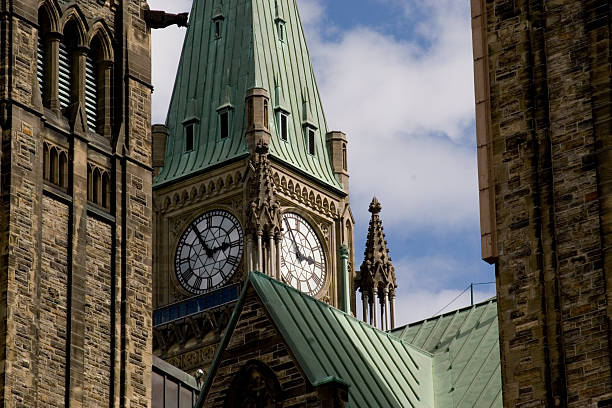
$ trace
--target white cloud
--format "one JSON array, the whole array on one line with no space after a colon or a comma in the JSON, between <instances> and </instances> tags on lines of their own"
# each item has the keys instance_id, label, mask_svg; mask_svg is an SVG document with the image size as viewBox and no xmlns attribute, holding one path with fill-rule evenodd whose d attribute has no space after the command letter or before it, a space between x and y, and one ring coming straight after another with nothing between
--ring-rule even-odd
<instances>
[{"instance_id":1,"label":"white cloud","mask_svg":"<svg viewBox=\"0 0 612 408\"><path fill-rule=\"evenodd\" d=\"M448 289L436 291L423 289L411 291L402 291L396 301L396 327L430 318L436 315L443 308L448 305L442 313L453 311L470 305L470 292L469 290L462 294L462 290L456 290ZM487 291L478 289L474 291L474 302L478 303L495 296L495 288L493 284Z\"/></svg>"},{"instance_id":2,"label":"white cloud","mask_svg":"<svg viewBox=\"0 0 612 408\"><path fill-rule=\"evenodd\" d=\"M326 22L326 33L322 35L323 27L307 26L309 46L330 128L343 130L348 134L352 205L359 222L367 222L366 207L375 193L384 205L384 222L401 223L407 232L419 228L460 228L477 223L477 176L473 128L474 106L468 3L451 0L439 0L420 3L404 0L384 1L404 7L407 17L415 13L426 17L416 26L417 37L399 39L364 26L343 30ZM301 10L307 9L309 14L321 15L323 11L320 1L306 0L299 3Z\"/></svg>"}]
</instances>

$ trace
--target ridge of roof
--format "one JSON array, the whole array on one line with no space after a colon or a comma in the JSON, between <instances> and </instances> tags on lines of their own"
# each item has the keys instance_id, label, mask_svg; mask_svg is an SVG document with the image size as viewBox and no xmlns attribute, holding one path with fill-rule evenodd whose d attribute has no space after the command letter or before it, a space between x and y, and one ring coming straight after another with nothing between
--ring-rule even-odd
<instances>
[{"instance_id":1,"label":"ridge of roof","mask_svg":"<svg viewBox=\"0 0 612 408\"><path fill-rule=\"evenodd\" d=\"M303 30L295 0L236 0L214 1L194 0L167 118L168 135L164 165L154 182L156 188L248 154L245 138L245 92L256 85L266 89L270 95L271 105L287 114L289 127L288 141L281 140L276 120L277 109L270 116L270 129L271 133L270 154L279 160L310 175L324 186L342 192L343 188L333 171L328 152L326 140L327 126ZM316 129L316 155L309 154L307 139L304 134L302 116L304 98L308 99L312 122ZM229 138L220 139L220 111L229 112L230 120ZM184 125L193 123L194 150L185 151ZM284 40L278 39L278 24L283 24ZM215 22L220 22L220 34L216 35ZM280 8L283 18L278 20L277 13ZM219 21L214 20L219 13L224 17Z\"/></svg>"}]
</instances>

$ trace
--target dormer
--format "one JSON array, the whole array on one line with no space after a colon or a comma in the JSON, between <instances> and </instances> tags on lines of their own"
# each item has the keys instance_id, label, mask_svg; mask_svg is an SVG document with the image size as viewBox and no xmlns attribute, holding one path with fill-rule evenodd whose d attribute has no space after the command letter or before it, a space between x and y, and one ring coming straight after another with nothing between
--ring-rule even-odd
<instances>
[{"instance_id":1,"label":"dormer","mask_svg":"<svg viewBox=\"0 0 612 408\"><path fill-rule=\"evenodd\" d=\"M278 80L276 80L275 93L275 103L274 110L275 116L276 126L278 133L279 138L284 141L288 141L289 137L289 118L290 112L288 107L285 101L283 89L280 84Z\"/></svg>"},{"instance_id":2,"label":"dormer","mask_svg":"<svg viewBox=\"0 0 612 408\"><path fill-rule=\"evenodd\" d=\"M285 43L286 39L286 23L282 9L282 8L278 3L278 1L275 1L275 11L276 9L275 23L278 41Z\"/></svg>"},{"instance_id":3,"label":"dormer","mask_svg":"<svg viewBox=\"0 0 612 408\"><path fill-rule=\"evenodd\" d=\"M224 24L225 17L223 13L223 5L222 0L218 0L215 6L212 19L213 23L213 38L218 39L223 36Z\"/></svg>"},{"instance_id":4,"label":"dormer","mask_svg":"<svg viewBox=\"0 0 612 408\"><path fill-rule=\"evenodd\" d=\"M306 147L309 154L314 156L316 153L316 133L318 128L314 121L312 117L311 106L307 96L307 92L304 92L303 101L302 126L304 134L305 142Z\"/></svg>"},{"instance_id":5,"label":"dormer","mask_svg":"<svg viewBox=\"0 0 612 408\"><path fill-rule=\"evenodd\" d=\"M231 102L231 87L228 85L226 85L222 94L220 105L216 110L218 114L219 122L218 130L219 139L223 140L229 138L231 131L231 123L232 125L234 107Z\"/></svg>"},{"instance_id":6,"label":"dormer","mask_svg":"<svg viewBox=\"0 0 612 408\"><path fill-rule=\"evenodd\" d=\"M182 122L184 129L184 153L190 152L194 150L196 141L195 139L197 134L196 129L197 124L199 124L200 120L196 114L196 99L192 98L189 102L187 108L187 113L185 118Z\"/></svg>"}]
</instances>

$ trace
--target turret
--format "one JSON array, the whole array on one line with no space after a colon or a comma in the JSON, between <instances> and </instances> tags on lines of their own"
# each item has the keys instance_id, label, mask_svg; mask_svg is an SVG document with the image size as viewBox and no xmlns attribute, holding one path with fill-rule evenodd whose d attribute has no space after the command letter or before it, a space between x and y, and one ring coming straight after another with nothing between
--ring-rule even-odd
<instances>
[{"instance_id":1,"label":"turret","mask_svg":"<svg viewBox=\"0 0 612 408\"><path fill-rule=\"evenodd\" d=\"M263 154L267 154L269 150L270 139L269 118L270 115L269 96L268 92L262 88L253 88L248 90L245 99L247 124L246 129L246 143L252 156L254 153Z\"/></svg>"},{"instance_id":2,"label":"turret","mask_svg":"<svg viewBox=\"0 0 612 408\"><path fill-rule=\"evenodd\" d=\"M330 154L333 170L344 189L347 193L349 190L349 179L347 155L347 139L345 133L338 131L334 131L327 133L326 139L328 150Z\"/></svg>"},{"instance_id":3,"label":"turret","mask_svg":"<svg viewBox=\"0 0 612 408\"><path fill-rule=\"evenodd\" d=\"M363 317L365 321L384 330L394 329L395 325L395 298L397 286L394 270L389 253L381 220L379 216L382 207L375 196L369 207L369 211L372 215L369 226L367 241L364 255L364 259L355 283L362 294L363 310ZM380 308L380 323L377 322L377 304Z\"/></svg>"}]
</instances>

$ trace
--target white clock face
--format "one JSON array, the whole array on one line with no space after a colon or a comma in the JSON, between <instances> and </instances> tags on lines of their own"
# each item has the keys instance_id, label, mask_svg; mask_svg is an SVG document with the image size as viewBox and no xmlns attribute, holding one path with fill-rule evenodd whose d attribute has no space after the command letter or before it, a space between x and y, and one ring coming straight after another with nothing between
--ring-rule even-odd
<instances>
[{"instance_id":1,"label":"white clock face","mask_svg":"<svg viewBox=\"0 0 612 408\"><path fill-rule=\"evenodd\" d=\"M189 225L181 237L177 249L175 259L175 272L179 282L185 289L194 294L200 294L220 286L227 282L235 272L241 260L243 249L243 233L239 221L231 214L221 209L204 213Z\"/></svg>"},{"instance_id":2,"label":"white clock face","mask_svg":"<svg viewBox=\"0 0 612 408\"><path fill-rule=\"evenodd\" d=\"M325 282L326 276L326 266L325 257L321 243L312 227L305 219L294 213L285 213L283 217L283 234L281 244L281 273L283 280L293 287L312 296L320 292Z\"/></svg>"}]
</instances>

